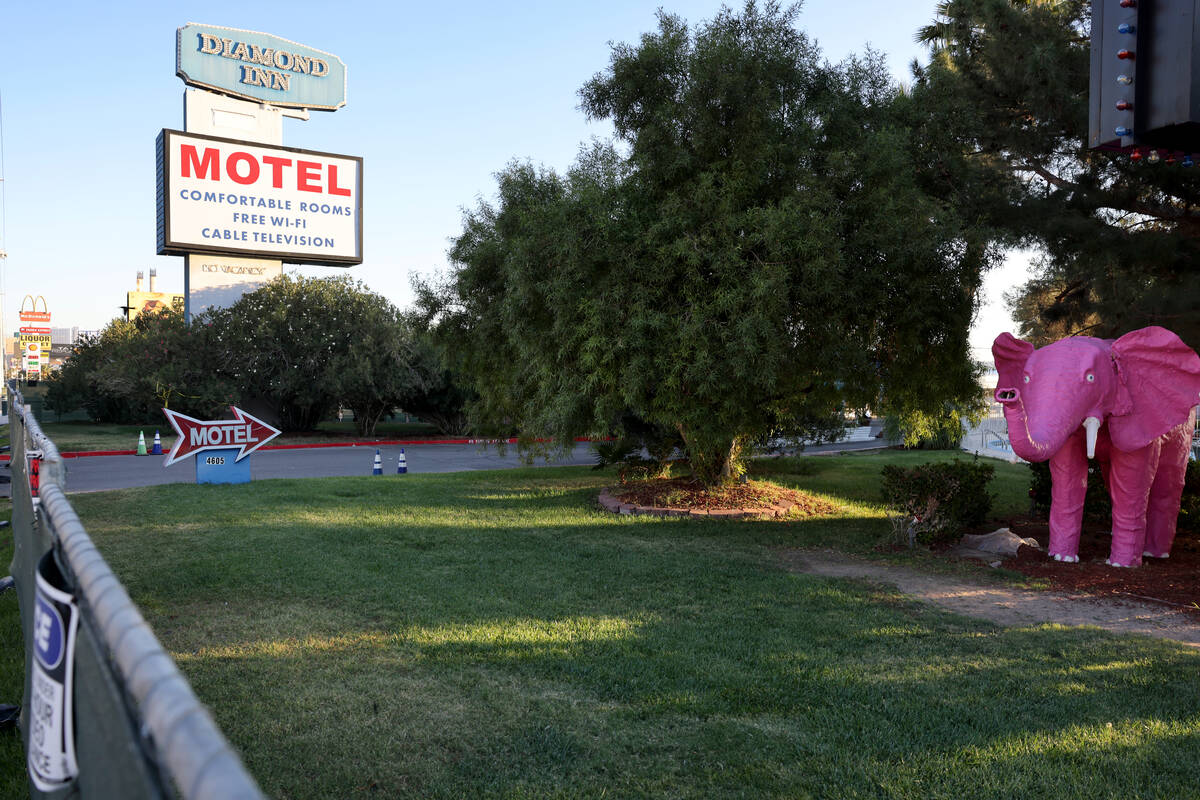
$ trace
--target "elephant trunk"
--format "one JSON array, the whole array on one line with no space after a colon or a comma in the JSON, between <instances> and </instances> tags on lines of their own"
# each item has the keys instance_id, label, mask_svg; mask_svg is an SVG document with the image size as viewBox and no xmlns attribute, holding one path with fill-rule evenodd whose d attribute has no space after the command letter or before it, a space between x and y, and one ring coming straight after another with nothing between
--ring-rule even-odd
<instances>
[{"instance_id":1,"label":"elephant trunk","mask_svg":"<svg viewBox=\"0 0 1200 800\"><path fill-rule=\"evenodd\" d=\"M1070 409L1061 409L1049 418L1044 414L1037 416L1038 425L1029 417L1021 391L1010 387L1000 387L995 392L994 397L1002 406L1008 426L1009 441L1015 454L1030 462L1041 462L1050 459L1066 442L1068 438L1077 428L1079 417L1073 415ZM1089 416L1081 422L1086 432L1087 457L1094 458L1099 429L1104 423L1098 416Z\"/></svg>"},{"instance_id":2,"label":"elephant trunk","mask_svg":"<svg viewBox=\"0 0 1200 800\"><path fill-rule=\"evenodd\" d=\"M1092 460L1095 456L1095 448L1098 431L1102 423L1100 419L1094 416L1089 416L1083 422L1083 426L1086 431L1086 443L1087 457Z\"/></svg>"},{"instance_id":3,"label":"elephant trunk","mask_svg":"<svg viewBox=\"0 0 1200 800\"><path fill-rule=\"evenodd\" d=\"M1023 459L1033 462L1047 461L1055 451L1037 440L1029 428L1029 422L1023 404L1020 400L1020 392L1014 389L997 389L996 399L1001 402L1007 423L1009 441L1014 453Z\"/></svg>"}]
</instances>

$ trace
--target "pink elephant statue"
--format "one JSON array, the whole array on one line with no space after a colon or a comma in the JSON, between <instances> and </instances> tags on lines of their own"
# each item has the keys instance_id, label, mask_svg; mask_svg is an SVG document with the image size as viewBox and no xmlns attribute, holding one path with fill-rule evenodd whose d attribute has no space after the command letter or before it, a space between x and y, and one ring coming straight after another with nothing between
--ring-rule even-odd
<instances>
[{"instance_id":1,"label":"pink elephant statue","mask_svg":"<svg viewBox=\"0 0 1200 800\"><path fill-rule=\"evenodd\" d=\"M1083 337L1066 338L1040 349L1003 332L991 347L999 375L995 398L1003 407L1013 452L1029 462L1050 461L1052 489L1048 554L1060 561L1077 562L1089 458L1098 459L1112 500L1112 543L1108 563L1114 566L1140 566L1143 555L1166 559L1173 543L1200 394L1200 357L1175 334L1161 327L1146 327L1112 340Z\"/></svg>"}]
</instances>

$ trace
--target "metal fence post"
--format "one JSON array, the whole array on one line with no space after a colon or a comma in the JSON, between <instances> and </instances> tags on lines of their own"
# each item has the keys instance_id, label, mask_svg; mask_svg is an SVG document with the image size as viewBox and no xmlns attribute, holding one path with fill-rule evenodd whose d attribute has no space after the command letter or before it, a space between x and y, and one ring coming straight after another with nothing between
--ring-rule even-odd
<instances>
[{"instance_id":1,"label":"metal fence post","mask_svg":"<svg viewBox=\"0 0 1200 800\"><path fill-rule=\"evenodd\" d=\"M234 800L263 798L259 788L146 622L87 534L65 495L66 471L60 455L24 404L15 383L10 384L10 414L14 553L12 573L18 594L25 651L25 679L21 724L24 744L28 753L32 726L29 715L34 652L35 576L39 560L49 552L79 608L73 672L74 742L78 773L68 784L45 791L30 783L32 798L160 798L178 795L189 800ZM38 497L32 495L27 456L40 450Z\"/></svg>"}]
</instances>

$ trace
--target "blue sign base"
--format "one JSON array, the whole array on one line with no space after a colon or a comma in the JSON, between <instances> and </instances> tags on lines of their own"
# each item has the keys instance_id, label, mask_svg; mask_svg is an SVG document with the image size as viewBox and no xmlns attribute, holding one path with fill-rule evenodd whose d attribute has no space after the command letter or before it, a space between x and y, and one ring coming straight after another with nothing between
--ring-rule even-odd
<instances>
[{"instance_id":1,"label":"blue sign base","mask_svg":"<svg viewBox=\"0 0 1200 800\"><path fill-rule=\"evenodd\" d=\"M251 481L250 457L248 456L240 461L235 460L241 448L224 449L203 451L194 456L197 484L234 484L247 483Z\"/></svg>"}]
</instances>

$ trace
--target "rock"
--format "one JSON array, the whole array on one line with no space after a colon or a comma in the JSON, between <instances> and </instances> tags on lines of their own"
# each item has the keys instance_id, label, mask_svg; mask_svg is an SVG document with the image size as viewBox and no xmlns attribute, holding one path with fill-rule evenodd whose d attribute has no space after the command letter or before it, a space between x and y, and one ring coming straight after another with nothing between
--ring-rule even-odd
<instances>
[{"instance_id":1,"label":"rock","mask_svg":"<svg viewBox=\"0 0 1200 800\"><path fill-rule=\"evenodd\" d=\"M1038 543L1033 538L1022 538L1013 533L1007 528L1001 528L988 534L976 535L964 535L958 546L965 549L1010 556L1015 555L1021 545L1024 545L1040 549Z\"/></svg>"},{"instance_id":2,"label":"rock","mask_svg":"<svg viewBox=\"0 0 1200 800\"><path fill-rule=\"evenodd\" d=\"M617 513L619 508L620 503L617 499L611 496L607 489L603 489L600 493L598 500L599 504L605 509L610 512Z\"/></svg>"}]
</instances>

